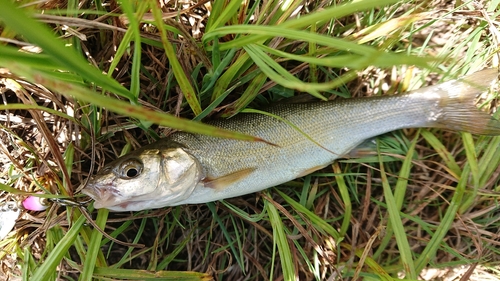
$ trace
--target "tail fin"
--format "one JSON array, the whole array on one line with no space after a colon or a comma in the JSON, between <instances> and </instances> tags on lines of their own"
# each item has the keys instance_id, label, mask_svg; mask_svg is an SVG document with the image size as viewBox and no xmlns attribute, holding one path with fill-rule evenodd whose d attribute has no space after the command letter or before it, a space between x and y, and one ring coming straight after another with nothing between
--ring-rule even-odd
<instances>
[{"instance_id":1,"label":"tail fin","mask_svg":"<svg viewBox=\"0 0 500 281\"><path fill-rule=\"evenodd\" d=\"M491 84L498 76L498 69L486 69L464 77L460 79L446 82L436 86L436 92L441 96L438 107L432 126L460 131L466 131L474 134L485 135L500 135L500 121L491 117L488 113L478 110L475 104L475 99L477 95L483 91L486 91Z\"/></svg>"}]
</instances>

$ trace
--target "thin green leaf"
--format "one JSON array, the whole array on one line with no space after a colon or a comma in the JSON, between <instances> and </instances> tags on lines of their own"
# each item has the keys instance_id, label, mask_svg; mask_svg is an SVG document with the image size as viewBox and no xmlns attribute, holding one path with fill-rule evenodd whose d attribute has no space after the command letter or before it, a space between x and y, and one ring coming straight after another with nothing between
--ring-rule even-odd
<instances>
[{"instance_id":1,"label":"thin green leaf","mask_svg":"<svg viewBox=\"0 0 500 281\"><path fill-rule=\"evenodd\" d=\"M32 256L30 250L31 250L29 246L28 246L24 248L23 255L24 263L23 261L22 272L22 280L25 281L29 281L29 277L31 272Z\"/></svg>"},{"instance_id":2,"label":"thin green leaf","mask_svg":"<svg viewBox=\"0 0 500 281\"><path fill-rule=\"evenodd\" d=\"M168 114L153 111L143 107L131 104L102 95L97 94L92 91L82 87L58 81L49 76L44 73L31 69L27 66L18 64L14 62L8 61L11 70L16 73L23 76L28 80L45 85L46 87L58 92L77 98L81 100L98 104L105 107L110 110L120 114L140 119L149 121L156 124L167 126L172 128L194 133L203 134L219 137L231 138L235 139L251 141L264 141L259 138L225 130L196 122L177 118ZM0 58L1 63L4 58Z\"/></svg>"},{"instance_id":3,"label":"thin green leaf","mask_svg":"<svg viewBox=\"0 0 500 281\"><path fill-rule=\"evenodd\" d=\"M170 280L175 281L209 281L213 279L209 274L189 271L155 271L157 272L143 270L125 269L113 269L97 267L95 270L94 274L96 278L101 278L124 279L130 280L153 281L161 280L168 281Z\"/></svg>"},{"instance_id":4,"label":"thin green leaf","mask_svg":"<svg viewBox=\"0 0 500 281\"><path fill-rule=\"evenodd\" d=\"M178 84L181 89L183 94L195 115L199 115L202 111L199 99L198 101L198 96L191 84L185 72L177 58L176 53L172 45L168 39L166 33L165 29L163 27L162 13L160 9L152 9L156 24L160 32L161 39L165 53L168 58L170 65ZM155 7L157 3L152 0L148 1L152 7Z\"/></svg>"},{"instance_id":5,"label":"thin green leaf","mask_svg":"<svg viewBox=\"0 0 500 281\"><path fill-rule=\"evenodd\" d=\"M202 95L208 91L208 90L212 89L215 84L220 76L228 66L236 53L236 49L232 49L228 51L221 62L220 59L219 53L216 49L212 51L213 59L213 63L214 69L213 73L208 74L204 77L204 81L200 95ZM217 63L214 62L217 60Z\"/></svg>"},{"instance_id":6,"label":"thin green leaf","mask_svg":"<svg viewBox=\"0 0 500 281\"><path fill-rule=\"evenodd\" d=\"M317 91L324 89L325 86L316 84L309 83L305 83L301 81L297 78L291 74L268 56L263 52L255 45L251 44L243 47L247 52L255 63L259 66L260 70L265 73L268 77L277 83L284 86L301 91L307 92L314 96L325 101L328 100ZM329 89L329 86L326 87Z\"/></svg>"},{"instance_id":7,"label":"thin green leaf","mask_svg":"<svg viewBox=\"0 0 500 281\"><path fill-rule=\"evenodd\" d=\"M327 222L325 220L309 210L302 205L291 198L282 192L277 189L275 191L289 204L297 211L304 214L312 223L317 229L329 235L335 239L338 244L342 237L336 229L334 228Z\"/></svg>"},{"instance_id":8,"label":"thin green leaf","mask_svg":"<svg viewBox=\"0 0 500 281\"><path fill-rule=\"evenodd\" d=\"M260 73L260 74L255 77L255 78L251 80L249 85L241 96L230 110L234 112L239 112L241 111L257 97L262 87L266 81L267 77L264 73Z\"/></svg>"},{"instance_id":9,"label":"thin green leaf","mask_svg":"<svg viewBox=\"0 0 500 281\"><path fill-rule=\"evenodd\" d=\"M77 123L79 122L74 117L70 116L63 112L56 110L43 106L32 104L21 104L9 103L11 104L0 105L0 110L37 110L46 112L51 114L57 116L64 118L72 122Z\"/></svg>"},{"instance_id":10,"label":"thin green leaf","mask_svg":"<svg viewBox=\"0 0 500 281\"><path fill-rule=\"evenodd\" d=\"M223 1L215 1L214 9L212 11L212 15L208 20L206 29L207 31L222 26L237 13L238 8L243 5L243 1L231 1L227 2Z\"/></svg>"},{"instance_id":11,"label":"thin green leaf","mask_svg":"<svg viewBox=\"0 0 500 281\"><path fill-rule=\"evenodd\" d=\"M269 216L269 220L273 230L273 242L277 245L280 258L280 262L282 265L282 269L284 280L296 280L295 272L296 272L294 265L293 258L285 231L285 227L276 207L272 204L269 201L265 200L265 208ZM270 279L272 279L272 275L270 275Z\"/></svg>"},{"instance_id":12,"label":"thin green leaf","mask_svg":"<svg viewBox=\"0 0 500 281\"><path fill-rule=\"evenodd\" d=\"M79 280L91 280L93 275L94 269L98 263L97 262L99 256L101 256L99 263L101 267L105 266L103 255L100 249L101 240L103 235L98 229L93 229L92 233L83 265L83 269ZM109 212L109 210L105 209L99 209L97 217L95 223L101 230L105 229Z\"/></svg>"},{"instance_id":13,"label":"thin green leaf","mask_svg":"<svg viewBox=\"0 0 500 281\"><path fill-rule=\"evenodd\" d=\"M472 187L468 189L468 194L462 202L458 211L462 215L466 210L470 208L473 203L477 200L478 189L480 188L479 184L480 178L480 173L478 165L478 161L476 153L476 148L474 144L474 141L470 133L462 132L461 134L466 154L467 160L470 170L471 179Z\"/></svg>"},{"instance_id":14,"label":"thin green leaf","mask_svg":"<svg viewBox=\"0 0 500 281\"><path fill-rule=\"evenodd\" d=\"M177 244L174 250L168 253L168 255L164 256L163 260L156 266L153 266L158 269L162 269L167 268L170 263L184 250L187 244L192 241L192 236L190 235L186 235L186 237L181 241ZM191 233L190 233L188 234L193 234Z\"/></svg>"},{"instance_id":15,"label":"thin green leaf","mask_svg":"<svg viewBox=\"0 0 500 281\"><path fill-rule=\"evenodd\" d=\"M143 15L148 7L147 6L147 2L145 1L138 2L137 8L137 12L135 14L134 12L131 1L121 1L121 6L126 14L128 19L129 25L127 32L131 32L131 36L133 37L134 47L132 59L131 78L130 91L134 97L134 102L137 102L139 96L140 90L140 71L142 50L141 45L141 40L139 24L137 18L142 18Z\"/></svg>"},{"instance_id":16,"label":"thin green leaf","mask_svg":"<svg viewBox=\"0 0 500 281\"><path fill-rule=\"evenodd\" d=\"M77 237L79 233L81 228L86 220L84 216L80 216L74 223L68 231L57 243L52 252L51 252L40 266L40 267L36 269L33 275L30 280L39 280L41 281L50 280L51 275L49 274L56 272L57 267L72 245L74 241Z\"/></svg>"},{"instance_id":17,"label":"thin green leaf","mask_svg":"<svg viewBox=\"0 0 500 281\"><path fill-rule=\"evenodd\" d=\"M316 34L306 31L287 29L282 27L268 26L252 26L234 25L227 27L222 27L206 34L203 40L208 41L214 38L219 38L232 33L240 34L241 33L245 34L249 33L263 35L270 38L279 34L285 38L303 41L333 48L339 50L350 52L361 56L352 67L362 67L368 65L375 65L383 67L387 67L395 65L406 64L413 64L425 68L429 68L428 63L434 59L387 52L367 45L360 45L354 42L349 41L345 39L334 38L326 35ZM248 46L255 45L255 41L244 41L236 39L229 42L220 44L220 49L224 50L232 48L247 48Z\"/></svg>"},{"instance_id":18,"label":"thin green leaf","mask_svg":"<svg viewBox=\"0 0 500 281\"><path fill-rule=\"evenodd\" d=\"M441 220L440 224L436 227L436 231L432 237L430 241L428 241L426 246L416 261L416 271L419 272L433 259L434 259L439 248L440 248L444 238L448 232L452 225L457 214L465 194L470 171L469 165L466 165L463 170L459 181L457 185L452 199L447 209L445 214Z\"/></svg>"},{"instance_id":19,"label":"thin green leaf","mask_svg":"<svg viewBox=\"0 0 500 281\"><path fill-rule=\"evenodd\" d=\"M382 161L380 161L380 170L384 195L387 205L389 220L394 230L394 233L398 247L399 252L401 256L401 260L405 273L409 275L410 278L416 280L417 276L413 259L412 253L401 218L399 213L399 209L393 194L386 175L384 165Z\"/></svg>"},{"instance_id":20,"label":"thin green leaf","mask_svg":"<svg viewBox=\"0 0 500 281\"><path fill-rule=\"evenodd\" d=\"M216 83L214 89L211 100L213 101L226 92L234 78L240 73L246 71L251 66L249 58L250 58L247 53L242 53L232 64L221 76Z\"/></svg>"},{"instance_id":21,"label":"thin green leaf","mask_svg":"<svg viewBox=\"0 0 500 281\"><path fill-rule=\"evenodd\" d=\"M242 271L246 271L244 266L242 257L240 255L235 246L235 242L231 235L230 235L220 217L218 216L217 211L213 202L208 202L207 206L212 213L213 217L217 222L228 243L239 266Z\"/></svg>"},{"instance_id":22,"label":"thin green leaf","mask_svg":"<svg viewBox=\"0 0 500 281\"><path fill-rule=\"evenodd\" d=\"M397 0L382 0L378 1L364 0L353 2L349 2L339 5L334 5L320 11L299 17L295 19L286 21L278 26L280 30L278 33L274 33L274 35L266 35L260 34L248 36L245 36L227 43L221 43L221 50L225 50L227 48L237 40L240 46L262 41L269 37L274 37L277 35L282 36L286 34L283 29L290 29L305 30L309 26L313 24L320 24L335 18L339 18L350 14L390 4L397 2ZM203 40L209 40L214 35L216 30L219 30L225 27L209 29L205 35L204 34ZM251 25L247 25L247 27L255 27ZM246 34L249 32L241 32ZM235 25L228 27L230 28Z\"/></svg>"},{"instance_id":23,"label":"thin green leaf","mask_svg":"<svg viewBox=\"0 0 500 281\"><path fill-rule=\"evenodd\" d=\"M108 77L113 77L113 74L124 55L129 47L132 40L132 36L134 35L134 30L132 29L127 29L126 33L123 36L122 40L121 40L110 64L107 74Z\"/></svg>"},{"instance_id":24,"label":"thin green leaf","mask_svg":"<svg viewBox=\"0 0 500 281\"><path fill-rule=\"evenodd\" d=\"M281 121L285 123L289 126L291 127L313 143L318 146L325 150L325 152L330 153L334 155L339 156L339 155L325 147L311 137L296 125L282 117L271 113L259 110L247 108L241 111L241 112L248 113L253 113L262 114L276 119Z\"/></svg>"},{"instance_id":25,"label":"thin green leaf","mask_svg":"<svg viewBox=\"0 0 500 281\"><path fill-rule=\"evenodd\" d=\"M443 159L447 166L450 172L455 178L459 178L462 172L460 167L455 160L453 156L446 148L436 136L428 131L429 130L421 130L421 134L426 140L441 157Z\"/></svg>"},{"instance_id":26,"label":"thin green leaf","mask_svg":"<svg viewBox=\"0 0 500 281\"><path fill-rule=\"evenodd\" d=\"M352 206L351 199L349 195L349 190L343 177L342 172L338 163L333 163L333 167L337 184L342 200L344 204L344 210L343 219L340 230L340 236L344 237L346 234L350 225L352 212Z\"/></svg>"},{"instance_id":27,"label":"thin green leaf","mask_svg":"<svg viewBox=\"0 0 500 281\"><path fill-rule=\"evenodd\" d=\"M377 263L374 259L370 257L366 257L365 260L365 264L369 266L373 271L380 279L381 280L387 281L400 280L390 276L390 275L384 268L384 267ZM357 257L361 257L363 254L364 249L362 247L361 249L357 249L356 248L355 253ZM353 250L352 246L346 243L342 243L341 246L345 247L347 249L352 251Z\"/></svg>"},{"instance_id":28,"label":"thin green leaf","mask_svg":"<svg viewBox=\"0 0 500 281\"><path fill-rule=\"evenodd\" d=\"M500 147L500 137L492 137L486 144L487 146L479 162L479 169L481 172L481 177L479 183L480 187L484 186L492 177L492 176L496 170L500 165L500 149L497 148ZM482 137L485 138L491 138L489 137Z\"/></svg>"},{"instance_id":29,"label":"thin green leaf","mask_svg":"<svg viewBox=\"0 0 500 281\"><path fill-rule=\"evenodd\" d=\"M412 165L413 157L415 153L416 144L419 138L419 133L414 138L407 152L400 171L394 192L394 196L396 204L397 209L401 210L405 198ZM391 221L389 221L386 228L386 235L384 235L380 244L373 256L375 259L381 255L385 251L387 246L391 241L393 233L393 229Z\"/></svg>"},{"instance_id":30,"label":"thin green leaf","mask_svg":"<svg viewBox=\"0 0 500 281\"><path fill-rule=\"evenodd\" d=\"M12 29L43 49L44 53L46 53L55 61L65 68L82 76L85 80L93 82L105 89L133 100L133 95L116 81L104 75L97 69L92 67L83 59L81 55L72 48L65 46L64 42L54 36L52 32L45 26L40 24L36 21L26 15L24 11L15 7L11 1L3 1L0 11L0 17L4 23Z\"/></svg>"}]
</instances>

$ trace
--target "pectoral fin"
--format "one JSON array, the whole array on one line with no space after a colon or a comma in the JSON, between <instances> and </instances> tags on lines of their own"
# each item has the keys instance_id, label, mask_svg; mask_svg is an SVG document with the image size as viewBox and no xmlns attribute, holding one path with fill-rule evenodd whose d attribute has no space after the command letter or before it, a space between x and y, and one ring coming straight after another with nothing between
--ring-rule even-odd
<instances>
[{"instance_id":1,"label":"pectoral fin","mask_svg":"<svg viewBox=\"0 0 500 281\"><path fill-rule=\"evenodd\" d=\"M214 178L213 178L209 176L204 179L203 180L204 186L218 190L222 190L234 183L245 178L251 174L252 172L256 170L256 168L248 168L246 169L240 170L220 177Z\"/></svg>"}]
</instances>

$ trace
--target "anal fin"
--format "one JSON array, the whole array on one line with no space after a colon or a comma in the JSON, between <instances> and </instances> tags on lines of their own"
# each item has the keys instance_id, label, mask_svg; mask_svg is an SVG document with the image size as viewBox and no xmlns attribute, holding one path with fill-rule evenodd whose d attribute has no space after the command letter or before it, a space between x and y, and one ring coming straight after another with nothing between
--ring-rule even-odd
<instances>
[{"instance_id":1,"label":"anal fin","mask_svg":"<svg viewBox=\"0 0 500 281\"><path fill-rule=\"evenodd\" d=\"M249 176L252 172L256 170L256 168L246 168L220 177L214 178L213 178L209 176L202 180L204 184L205 187L212 188L219 191L224 189L230 185Z\"/></svg>"},{"instance_id":2,"label":"anal fin","mask_svg":"<svg viewBox=\"0 0 500 281\"><path fill-rule=\"evenodd\" d=\"M311 168L306 169L300 172L296 177L297 178L303 177L312 173L325 167L329 165L318 165L320 166L315 166Z\"/></svg>"},{"instance_id":3,"label":"anal fin","mask_svg":"<svg viewBox=\"0 0 500 281\"><path fill-rule=\"evenodd\" d=\"M348 158L346 159L355 158L360 158L369 156L376 155L377 149L376 138L371 138L366 140L365 140L360 144L347 153L343 155L341 155L341 158Z\"/></svg>"}]
</instances>

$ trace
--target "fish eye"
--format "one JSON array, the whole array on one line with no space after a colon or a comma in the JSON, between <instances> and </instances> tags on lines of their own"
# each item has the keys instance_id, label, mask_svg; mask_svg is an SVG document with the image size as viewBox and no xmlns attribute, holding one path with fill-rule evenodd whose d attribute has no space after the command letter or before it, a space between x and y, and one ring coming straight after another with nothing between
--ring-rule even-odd
<instances>
[{"instance_id":1,"label":"fish eye","mask_svg":"<svg viewBox=\"0 0 500 281\"><path fill-rule=\"evenodd\" d=\"M119 176L123 179L131 179L135 178L140 175L143 169L143 163L136 159L130 159L128 160L123 162L120 166L119 172Z\"/></svg>"}]
</instances>

